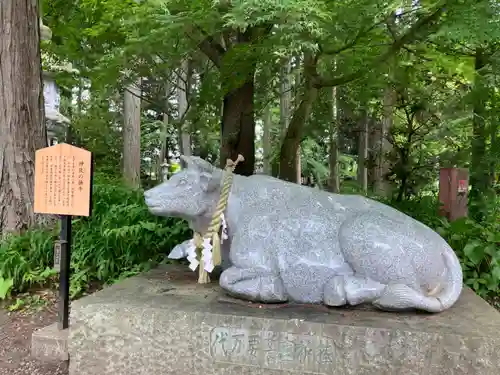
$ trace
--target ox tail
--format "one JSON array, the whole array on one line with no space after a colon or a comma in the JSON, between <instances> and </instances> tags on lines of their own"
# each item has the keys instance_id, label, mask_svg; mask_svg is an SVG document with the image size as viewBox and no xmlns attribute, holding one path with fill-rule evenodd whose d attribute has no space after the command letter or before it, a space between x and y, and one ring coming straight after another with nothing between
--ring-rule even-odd
<instances>
[{"instance_id":1,"label":"ox tail","mask_svg":"<svg viewBox=\"0 0 500 375\"><path fill-rule=\"evenodd\" d=\"M425 294L402 284L395 284L387 286L382 294L373 304L383 309L398 310L411 308L435 313L444 311L453 306L459 298L463 287L463 276L461 266L455 253L451 248L447 248L443 254L444 262L446 269L446 276L443 284L437 286L430 292Z\"/></svg>"}]
</instances>

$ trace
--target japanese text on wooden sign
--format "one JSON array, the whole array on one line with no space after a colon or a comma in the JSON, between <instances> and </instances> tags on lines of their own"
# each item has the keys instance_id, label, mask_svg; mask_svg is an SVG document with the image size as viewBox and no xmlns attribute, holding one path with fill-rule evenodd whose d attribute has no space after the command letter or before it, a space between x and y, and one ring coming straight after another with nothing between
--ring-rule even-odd
<instances>
[{"instance_id":1,"label":"japanese text on wooden sign","mask_svg":"<svg viewBox=\"0 0 500 375\"><path fill-rule=\"evenodd\" d=\"M38 150L36 153L35 168L35 198L34 209L36 213L82 216L89 216L91 207L91 165L92 167L91 154L89 151L67 144L62 143L57 145Z\"/></svg>"}]
</instances>

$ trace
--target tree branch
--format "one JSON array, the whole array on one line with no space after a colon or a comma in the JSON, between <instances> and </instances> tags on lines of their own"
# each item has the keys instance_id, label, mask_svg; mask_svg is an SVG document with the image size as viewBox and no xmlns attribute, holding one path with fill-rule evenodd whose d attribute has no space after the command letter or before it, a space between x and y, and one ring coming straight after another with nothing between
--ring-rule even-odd
<instances>
[{"instance_id":1,"label":"tree branch","mask_svg":"<svg viewBox=\"0 0 500 375\"><path fill-rule=\"evenodd\" d=\"M424 55L424 54L418 51L407 46L403 46L402 48L411 54L423 60L424 61L430 62L433 61L432 59L425 56Z\"/></svg>"},{"instance_id":2,"label":"tree branch","mask_svg":"<svg viewBox=\"0 0 500 375\"><path fill-rule=\"evenodd\" d=\"M186 33L186 34L191 40L195 40L190 32L195 32L195 28L203 37L202 41L197 41L197 46L213 63L216 67L220 67L221 65L222 58L226 52L226 50L213 36L209 35L200 27L196 25L192 25Z\"/></svg>"},{"instance_id":3,"label":"tree branch","mask_svg":"<svg viewBox=\"0 0 500 375\"><path fill-rule=\"evenodd\" d=\"M166 113L170 109L171 109L171 106L169 106L170 108L167 108L167 106L163 104L161 104L141 94L137 94L126 87L125 88L124 90L133 96L140 99L145 101L152 105L153 105L159 108Z\"/></svg>"},{"instance_id":4,"label":"tree branch","mask_svg":"<svg viewBox=\"0 0 500 375\"><path fill-rule=\"evenodd\" d=\"M383 24L387 25L389 32L393 31L387 21L388 17L394 17L394 13L392 11L390 15L385 15L375 22L370 25L369 27L360 29L356 34L354 38L350 41L345 41L344 45L336 49L330 49L330 50L323 48L319 43L319 49L321 54L330 55L336 55L354 47L362 38L366 36L372 31L379 26ZM416 10L412 9L411 10L403 12L396 17L402 17L406 15L411 14L416 12ZM392 35L395 36L395 34Z\"/></svg>"},{"instance_id":5,"label":"tree branch","mask_svg":"<svg viewBox=\"0 0 500 375\"><path fill-rule=\"evenodd\" d=\"M436 24L441 17L444 11L444 4L440 6L433 12L424 17L420 18L407 32L392 43L388 50L371 63L369 67L364 67L356 71L339 76L332 79L325 79L317 76L317 82L315 82L315 87L319 88L326 87L332 87L337 86L351 82L361 78L371 70L383 63L395 54L406 45L421 38L418 34L424 26ZM430 33L431 27L426 34L426 35Z\"/></svg>"},{"instance_id":6,"label":"tree branch","mask_svg":"<svg viewBox=\"0 0 500 375\"><path fill-rule=\"evenodd\" d=\"M359 30L356 35L352 40L348 42L346 41L343 46L335 49L326 49L319 44L319 50L321 54L330 55L337 55L345 51L354 47L360 40L362 38L367 35L374 29L382 23L378 22L373 24L369 27L365 29Z\"/></svg>"},{"instance_id":7,"label":"tree branch","mask_svg":"<svg viewBox=\"0 0 500 375\"><path fill-rule=\"evenodd\" d=\"M457 49L449 46L440 44L436 42L430 41L428 42L435 47L437 51L445 54L450 55L466 57L474 57L475 53L475 51L469 52L465 52L467 51Z\"/></svg>"}]
</instances>

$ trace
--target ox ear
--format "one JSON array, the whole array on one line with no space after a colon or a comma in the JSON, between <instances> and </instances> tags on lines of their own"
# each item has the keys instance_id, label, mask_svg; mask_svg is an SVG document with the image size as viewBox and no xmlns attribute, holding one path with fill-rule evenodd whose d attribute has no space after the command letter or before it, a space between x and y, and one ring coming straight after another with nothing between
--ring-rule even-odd
<instances>
[{"instance_id":1,"label":"ox ear","mask_svg":"<svg viewBox=\"0 0 500 375\"><path fill-rule=\"evenodd\" d=\"M191 168L199 170L197 171L211 173L213 172L215 168L210 163L199 157L195 156L189 156L181 155L180 157L182 162L186 165L186 168Z\"/></svg>"},{"instance_id":2,"label":"ox ear","mask_svg":"<svg viewBox=\"0 0 500 375\"><path fill-rule=\"evenodd\" d=\"M221 180L221 176L219 173L215 173L201 172L200 177L200 185L203 192L209 193L213 192L220 186Z\"/></svg>"},{"instance_id":3,"label":"ox ear","mask_svg":"<svg viewBox=\"0 0 500 375\"><path fill-rule=\"evenodd\" d=\"M193 161L191 156L181 155L180 156L181 164L184 164L184 168L189 168L193 167Z\"/></svg>"},{"instance_id":4,"label":"ox ear","mask_svg":"<svg viewBox=\"0 0 500 375\"><path fill-rule=\"evenodd\" d=\"M192 158L191 156L191 161L195 167L196 166L201 172L213 173L215 169L214 166L205 160L199 157L195 156L193 156Z\"/></svg>"}]
</instances>

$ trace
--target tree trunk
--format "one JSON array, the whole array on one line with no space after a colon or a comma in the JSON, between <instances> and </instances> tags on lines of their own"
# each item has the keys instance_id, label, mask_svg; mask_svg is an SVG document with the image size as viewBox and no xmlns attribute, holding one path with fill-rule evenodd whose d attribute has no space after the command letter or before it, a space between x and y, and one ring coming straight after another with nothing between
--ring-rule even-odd
<instances>
[{"instance_id":1,"label":"tree trunk","mask_svg":"<svg viewBox=\"0 0 500 375\"><path fill-rule=\"evenodd\" d=\"M404 197L405 197L405 193L407 189L407 179L408 179L406 175L403 175L401 179L401 184L399 188L397 198L396 196L396 201L398 202L402 202Z\"/></svg>"},{"instance_id":2,"label":"tree trunk","mask_svg":"<svg viewBox=\"0 0 500 375\"><path fill-rule=\"evenodd\" d=\"M368 163L367 167L368 181L368 190L374 191L376 175L377 175L377 167L376 163L377 159L377 149L378 141L380 138L380 134L379 136L381 126L378 119L375 115L371 115L369 119L368 134Z\"/></svg>"},{"instance_id":3,"label":"tree trunk","mask_svg":"<svg viewBox=\"0 0 500 375\"><path fill-rule=\"evenodd\" d=\"M302 170L301 155L301 151L300 142L298 147L297 147L295 163L296 161L296 178L295 182L299 184L303 183L302 182Z\"/></svg>"},{"instance_id":4,"label":"tree trunk","mask_svg":"<svg viewBox=\"0 0 500 375\"><path fill-rule=\"evenodd\" d=\"M500 141L498 137L498 121L492 120L490 124L490 151L489 155L490 163L490 179L489 186L493 186L496 182L496 172L498 164L498 160L495 156L498 152L500 145Z\"/></svg>"},{"instance_id":5,"label":"tree trunk","mask_svg":"<svg viewBox=\"0 0 500 375\"><path fill-rule=\"evenodd\" d=\"M280 131L281 137L284 137L290 121L290 115L292 95L292 88L290 76L291 74L291 64L288 59L284 64L280 71ZM300 70L299 73L299 79L296 79L295 84L297 88L300 83ZM300 100L296 100L297 104ZM295 97L298 98L298 95Z\"/></svg>"},{"instance_id":6,"label":"tree trunk","mask_svg":"<svg viewBox=\"0 0 500 375\"><path fill-rule=\"evenodd\" d=\"M164 109L162 126L160 134L160 151L158 159L157 172L157 177L160 181L164 181L166 179L168 172L164 174L164 166L166 162L168 165L168 137L169 119L168 108L170 92L171 90L170 83L167 81L165 84L165 109Z\"/></svg>"},{"instance_id":7,"label":"tree trunk","mask_svg":"<svg viewBox=\"0 0 500 375\"><path fill-rule=\"evenodd\" d=\"M367 174L368 150L369 143L368 137L369 133L368 124L368 117L364 109L360 122L358 138L358 169L357 173L358 183L363 193L367 195L368 189L368 172Z\"/></svg>"},{"instance_id":8,"label":"tree trunk","mask_svg":"<svg viewBox=\"0 0 500 375\"><path fill-rule=\"evenodd\" d=\"M82 79L80 76L78 79L78 90L76 104L78 116L79 116L82 114L83 104L83 84Z\"/></svg>"},{"instance_id":9,"label":"tree trunk","mask_svg":"<svg viewBox=\"0 0 500 375\"><path fill-rule=\"evenodd\" d=\"M178 74L177 95L179 123L178 131L180 144L180 153L183 155L190 156L192 155L191 146L191 142L190 123L187 119L188 103L188 95L190 83L191 80L189 75L190 67L190 62L186 58L182 63Z\"/></svg>"},{"instance_id":10,"label":"tree trunk","mask_svg":"<svg viewBox=\"0 0 500 375\"><path fill-rule=\"evenodd\" d=\"M220 167L224 169L227 159L235 160L240 153L245 159L244 162L240 163L235 170L235 173L246 176L250 176L254 173L255 159L255 134L254 103L253 99L254 93L254 74L252 73L243 85L228 92L224 97L223 111L221 129L222 127L222 141L221 148Z\"/></svg>"},{"instance_id":11,"label":"tree trunk","mask_svg":"<svg viewBox=\"0 0 500 375\"><path fill-rule=\"evenodd\" d=\"M384 196L389 196L391 189L387 176L390 164L387 158L391 146L388 140L388 135L392 127L393 121L393 114L395 98L394 91L391 87L387 87L384 94L383 103L383 117L380 123L380 129L378 129L376 149L376 163L374 181L374 187L375 193Z\"/></svg>"},{"instance_id":12,"label":"tree trunk","mask_svg":"<svg viewBox=\"0 0 500 375\"><path fill-rule=\"evenodd\" d=\"M330 171L329 178L329 190L334 193L340 193L340 187L339 168L338 161L339 157L338 140L339 127L338 120L337 86L331 89L331 103L330 107L331 111L329 131L329 167Z\"/></svg>"},{"instance_id":13,"label":"tree trunk","mask_svg":"<svg viewBox=\"0 0 500 375\"><path fill-rule=\"evenodd\" d=\"M135 189L139 189L141 185L141 112L141 79L136 82L131 84L125 89L124 98L124 118L123 139L124 143L123 158L124 178L126 183L131 187Z\"/></svg>"},{"instance_id":14,"label":"tree trunk","mask_svg":"<svg viewBox=\"0 0 500 375\"><path fill-rule=\"evenodd\" d=\"M317 95L317 89L311 86L306 89L302 97L301 103L296 110L295 110L286 134L283 140L280 153L280 173L279 177L285 181L296 182L298 173L297 168L297 151L300 145L304 125L310 114L313 103Z\"/></svg>"},{"instance_id":15,"label":"tree trunk","mask_svg":"<svg viewBox=\"0 0 500 375\"><path fill-rule=\"evenodd\" d=\"M271 142L271 125L272 127L271 110L270 105L268 105L264 108L263 125L263 140L262 138L263 146L263 173L267 175L271 175L271 159L272 155Z\"/></svg>"},{"instance_id":16,"label":"tree trunk","mask_svg":"<svg viewBox=\"0 0 500 375\"><path fill-rule=\"evenodd\" d=\"M34 172L35 150L48 146L44 119L43 104L43 90L41 68L39 19L38 1L12 0L10 1L0 1L0 73L1 80L0 103L0 230L2 234L24 230L35 223L34 204Z\"/></svg>"},{"instance_id":17,"label":"tree trunk","mask_svg":"<svg viewBox=\"0 0 500 375\"><path fill-rule=\"evenodd\" d=\"M486 146L488 134L485 121L486 111L486 102L488 99L488 90L485 81L486 81L484 68L488 62L488 58L480 48L476 49L475 64L475 74L473 94L473 135L471 145L472 152L471 159L471 172L470 176L471 192L470 198L473 203L470 210L473 217L480 219L482 211L486 203L486 199L490 193L489 164L486 153L487 146Z\"/></svg>"},{"instance_id":18,"label":"tree trunk","mask_svg":"<svg viewBox=\"0 0 500 375\"><path fill-rule=\"evenodd\" d=\"M497 180L496 176L496 172L498 167L498 161L496 156L500 149L500 140L498 137L499 125L497 120L498 114L498 101L496 95L490 95L490 103L491 113L489 117L489 125L490 145L489 154L490 169L489 178L490 176L489 185L493 194L494 188Z\"/></svg>"},{"instance_id":19,"label":"tree trunk","mask_svg":"<svg viewBox=\"0 0 500 375\"><path fill-rule=\"evenodd\" d=\"M290 60L286 60L280 70L280 123L280 127L278 137L278 144L281 145L287 130L290 120L292 94L291 73L291 64ZM279 177L280 173L280 154L278 153L276 158L274 158L272 166L272 175L275 177ZM300 101L300 95L298 94L300 91L300 80L295 79L294 89L295 103L296 107ZM298 70L299 78L300 76L300 70Z\"/></svg>"},{"instance_id":20,"label":"tree trunk","mask_svg":"<svg viewBox=\"0 0 500 375\"><path fill-rule=\"evenodd\" d=\"M285 181L296 182L298 174L298 162L297 158L298 152L302 138L304 126L311 112L313 103L317 96L318 91L314 84L314 79L311 73L315 68L316 61L310 56L304 56L304 77L303 90L300 98L300 102L295 109L284 138L282 142L280 153L279 177Z\"/></svg>"},{"instance_id":21,"label":"tree trunk","mask_svg":"<svg viewBox=\"0 0 500 375\"><path fill-rule=\"evenodd\" d=\"M302 182L302 172L301 151L300 142L298 148L297 146L296 165L296 171L297 175L295 183L301 184ZM295 80L295 103L294 108L298 108L300 104L300 95L297 94L300 92L301 78L301 73L300 69L296 69ZM289 118L290 117L290 113L288 113L287 117ZM288 108L288 112L290 112L290 108Z\"/></svg>"},{"instance_id":22,"label":"tree trunk","mask_svg":"<svg viewBox=\"0 0 500 375\"><path fill-rule=\"evenodd\" d=\"M232 87L224 94L221 127L220 167L224 167L228 158L235 160L239 153L246 159L236 167L235 173L248 176L254 174L255 164L255 130L254 107L254 83L257 61L248 61L248 54L244 57L239 56L246 61L237 62L225 59L226 55L236 48L253 48L252 44L261 42L261 38L269 34L273 28L249 27L244 30L238 29L227 30L223 45L210 35L197 44L201 50L221 72L221 81L225 82L237 76L245 79L238 87ZM234 71L235 66L241 67L238 71ZM238 54L233 54L233 57L238 57Z\"/></svg>"}]
</instances>

